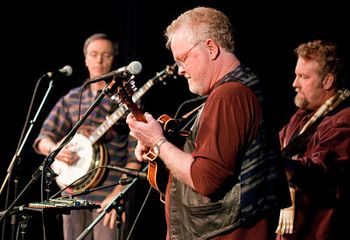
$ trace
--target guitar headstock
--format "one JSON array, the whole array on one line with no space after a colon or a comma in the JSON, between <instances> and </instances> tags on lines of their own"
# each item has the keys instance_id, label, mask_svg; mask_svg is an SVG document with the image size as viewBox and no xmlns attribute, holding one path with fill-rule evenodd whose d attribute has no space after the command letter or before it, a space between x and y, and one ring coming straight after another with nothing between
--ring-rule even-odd
<instances>
[{"instance_id":1,"label":"guitar headstock","mask_svg":"<svg viewBox=\"0 0 350 240\"><path fill-rule=\"evenodd\" d=\"M133 101L132 97L136 90L135 82L133 81L123 81L122 83L117 86L115 92L117 93L112 97L120 104L125 104L131 113L133 113L135 117L138 121L141 121L146 122L145 118L142 112L137 104Z\"/></svg>"},{"instance_id":2,"label":"guitar headstock","mask_svg":"<svg viewBox=\"0 0 350 240\"><path fill-rule=\"evenodd\" d=\"M133 75L131 78L123 80L119 80L119 78L117 82L114 78L113 80L109 85L107 88L107 92L111 99L118 102L119 103L121 103L120 98L122 100L127 97L131 97L137 90L137 88L134 80L132 80L136 77Z\"/></svg>"},{"instance_id":3,"label":"guitar headstock","mask_svg":"<svg viewBox=\"0 0 350 240\"><path fill-rule=\"evenodd\" d=\"M166 78L172 76L176 79L176 69L177 64L175 63L172 65L167 65L165 69L158 73L151 79L146 82L141 88L137 90L135 83L132 78L122 81L119 80L116 84L114 80L113 80L116 86L113 87L113 95L111 98L119 103L125 104L131 112L135 115L143 115L139 109L136 103L146 91L158 81L162 81ZM139 117L142 119L139 121L144 121L144 117Z\"/></svg>"},{"instance_id":4,"label":"guitar headstock","mask_svg":"<svg viewBox=\"0 0 350 240\"><path fill-rule=\"evenodd\" d=\"M135 93L137 89L134 81L123 81L115 87L114 92L114 96L113 94L112 99L118 102L119 104L124 103L128 101L132 101L132 97L134 93Z\"/></svg>"},{"instance_id":5,"label":"guitar headstock","mask_svg":"<svg viewBox=\"0 0 350 240\"><path fill-rule=\"evenodd\" d=\"M172 65L167 65L165 69L159 73L158 77L159 81L163 81L164 79L172 76L172 77L176 79L176 68L177 64L175 63Z\"/></svg>"}]
</instances>

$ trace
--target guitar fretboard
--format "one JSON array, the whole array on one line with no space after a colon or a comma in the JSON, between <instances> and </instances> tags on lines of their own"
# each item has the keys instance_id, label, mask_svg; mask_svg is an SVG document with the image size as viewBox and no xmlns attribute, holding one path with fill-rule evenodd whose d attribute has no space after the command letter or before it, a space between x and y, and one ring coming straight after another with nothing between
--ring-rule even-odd
<instances>
[{"instance_id":1,"label":"guitar fretboard","mask_svg":"<svg viewBox=\"0 0 350 240\"><path fill-rule=\"evenodd\" d=\"M89 137L90 140L92 144L95 144L107 131L112 125L116 122L127 112L128 112L128 107L123 103L110 115L106 117L106 119L100 126L95 129ZM155 77L149 80L138 90L134 93L132 97L132 101L135 103L155 84L158 80L161 81L166 77L172 75L174 70L172 69L176 66L174 65L170 67L170 70L167 68L162 71L159 73L157 73Z\"/></svg>"},{"instance_id":2,"label":"guitar fretboard","mask_svg":"<svg viewBox=\"0 0 350 240\"><path fill-rule=\"evenodd\" d=\"M97 128L93 131L89 138L92 144L95 144L100 138L102 136L106 133L108 129L124 115L128 110L127 106L125 104L121 104L111 115L107 116L105 121ZM132 98L133 102L137 102L155 83L156 82L152 79L148 81L147 82L147 83L142 86L138 91L133 94Z\"/></svg>"}]
</instances>

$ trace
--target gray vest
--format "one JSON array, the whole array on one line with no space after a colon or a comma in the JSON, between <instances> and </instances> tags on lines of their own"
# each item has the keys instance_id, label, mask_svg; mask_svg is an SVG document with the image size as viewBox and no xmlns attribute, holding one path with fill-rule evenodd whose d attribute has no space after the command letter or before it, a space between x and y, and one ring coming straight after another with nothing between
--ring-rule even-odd
<instances>
[{"instance_id":1,"label":"gray vest","mask_svg":"<svg viewBox=\"0 0 350 240\"><path fill-rule=\"evenodd\" d=\"M229 232L242 225L261 218L268 213L279 210L290 205L290 201L286 177L283 169L279 163L277 154L273 149L268 147L266 143L267 133L262 120L262 125L259 133L243 154L243 158L237 159L241 164L240 174L232 182L224 196L219 199L214 199L198 194L189 187L178 180L173 176L170 188L170 224L169 231L171 239L185 240L190 239L209 239L225 232ZM216 87L227 82L239 82L250 88L257 96L261 104L262 102L261 91L258 78L246 67L240 66L228 74L218 83ZM192 152L194 149L194 141L196 137L201 109L191 130L191 133L186 142L184 148L185 152Z\"/></svg>"},{"instance_id":2,"label":"gray vest","mask_svg":"<svg viewBox=\"0 0 350 240\"><path fill-rule=\"evenodd\" d=\"M171 239L185 240L190 239L208 239L223 232L234 228L239 225L240 201L240 185L238 181L227 194L222 199L214 200L202 195L198 194L189 187L176 179L175 177L172 177L171 192L171 212L170 217L171 227L169 231ZM191 130L191 134L185 144L184 149L187 152L192 152L194 149L193 143L197 132L199 118L202 108L198 114L195 122Z\"/></svg>"}]
</instances>

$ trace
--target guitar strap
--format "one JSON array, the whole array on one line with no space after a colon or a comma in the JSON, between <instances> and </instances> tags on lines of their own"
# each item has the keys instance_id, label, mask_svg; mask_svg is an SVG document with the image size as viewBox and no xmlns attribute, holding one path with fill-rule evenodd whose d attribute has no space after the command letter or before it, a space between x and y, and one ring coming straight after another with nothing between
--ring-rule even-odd
<instances>
[{"instance_id":1,"label":"guitar strap","mask_svg":"<svg viewBox=\"0 0 350 240\"><path fill-rule=\"evenodd\" d=\"M195 103L199 101L205 101L202 103L198 106L194 108L185 114L182 115L178 121L181 123L181 130L183 130L188 129L189 125L195 120L198 114L198 112L203 106L207 97L208 96L202 96L197 98L191 99L186 101L182 104L181 105L177 111L176 115L175 113L175 119L177 115L183 105L186 104L191 103Z\"/></svg>"},{"instance_id":2,"label":"guitar strap","mask_svg":"<svg viewBox=\"0 0 350 240\"><path fill-rule=\"evenodd\" d=\"M350 92L347 88L342 90L338 90L336 94L329 99L320 107L303 127L297 134L293 136L288 145L281 150L282 156L289 158L291 158L295 155L302 151L306 146L309 140L314 133L318 125L327 114L332 111L350 95Z\"/></svg>"}]
</instances>

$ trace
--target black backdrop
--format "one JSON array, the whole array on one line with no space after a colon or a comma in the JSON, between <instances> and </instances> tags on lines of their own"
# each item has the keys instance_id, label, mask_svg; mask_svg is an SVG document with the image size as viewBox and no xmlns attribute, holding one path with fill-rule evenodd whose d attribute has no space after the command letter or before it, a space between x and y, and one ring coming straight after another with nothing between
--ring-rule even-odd
<instances>
[{"instance_id":1,"label":"black backdrop","mask_svg":"<svg viewBox=\"0 0 350 240\"><path fill-rule=\"evenodd\" d=\"M274 114L272 121L277 131L294 111L293 100L294 94L291 86L294 76L295 57L292 51L299 43L318 38L324 38L338 42L343 47L345 55L348 55L348 14L345 7L334 0L325 5L318 2L305 2L289 1L277 4L266 1L256 3L249 1L197 0L165 1L145 1L139 0L117 1L108 0L97 2L60 0L43 3L27 2L9 2L2 10L8 14L1 14L2 72L1 76L2 92L0 101L1 107L2 144L0 154L0 182L4 179L9 164L14 156L37 81L45 72L57 70L67 64L73 67L73 76L55 80L54 87L39 116L24 147L16 174L19 179L19 191L26 184L37 167L42 161L41 157L32 152L31 145L43 120L57 99L72 87L77 86L87 73L85 68L82 47L85 39L92 34L98 32L107 32L119 43L120 51L117 60L117 68L136 60L142 62L143 70L137 78L137 85L140 86L173 62L170 52L166 49L163 33L167 25L182 12L195 6L211 6L216 7L228 15L232 22L236 37L236 53L243 63L252 68L265 82L270 99L270 109ZM187 91L187 82L181 76L176 79L168 79L166 85L156 84L143 98L146 110L157 116L163 113L173 115L180 104L186 99L194 96ZM158 239L164 232L164 220L162 214L162 205L158 200L158 195L154 193L140 220L136 231L140 239ZM39 185L35 184L22 199L23 203L40 200ZM40 85L33 111L35 112L48 86L48 80ZM140 183L140 200L148 188L147 183ZM4 211L5 189L0 196L1 204L0 210ZM60 239L60 225L56 224L54 236ZM42 235L35 233L27 233L39 235L34 238L39 240Z\"/></svg>"}]
</instances>

